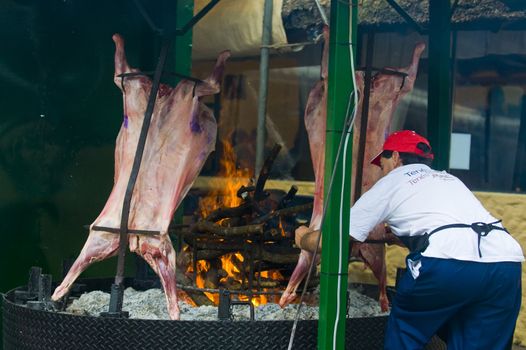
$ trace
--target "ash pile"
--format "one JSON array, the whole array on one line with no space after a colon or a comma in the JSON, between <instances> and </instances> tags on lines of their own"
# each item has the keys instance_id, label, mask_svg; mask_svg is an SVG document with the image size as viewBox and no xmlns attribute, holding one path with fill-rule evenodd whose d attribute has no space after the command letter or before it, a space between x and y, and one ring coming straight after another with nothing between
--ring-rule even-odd
<instances>
[{"instance_id":1,"label":"ash pile","mask_svg":"<svg viewBox=\"0 0 526 350\"><path fill-rule=\"evenodd\" d=\"M138 291L130 287L124 290L123 310L129 312L130 318L137 319L166 320L170 319L166 305L166 299L161 289L154 288L143 291ZM100 291L92 291L81 295L78 299L74 299L66 309L67 313L90 316L98 316L107 309L111 294ZM347 317L352 318L382 316L387 314L382 313L378 301L364 294L359 286L348 290L348 304ZM278 304L268 303L257 306L254 313L254 320L295 320L298 307L298 304L290 304L282 309ZM219 320L219 307L210 305L194 306L187 302L184 297L178 302L181 310L181 320ZM300 319L305 320L318 319L319 310L318 306L314 306L320 291L316 289L309 297L309 305L302 305ZM244 305L232 305L230 309L230 319L236 321L246 321L251 320L250 309Z\"/></svg>"}]
</instances>

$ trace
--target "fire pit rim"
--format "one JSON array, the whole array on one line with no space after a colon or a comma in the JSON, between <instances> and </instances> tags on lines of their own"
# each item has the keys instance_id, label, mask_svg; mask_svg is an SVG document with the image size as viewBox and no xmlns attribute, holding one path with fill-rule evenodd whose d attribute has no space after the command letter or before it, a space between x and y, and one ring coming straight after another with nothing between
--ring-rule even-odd
<instances>
[{"instance_id":1,"label":"fire pit rim","mask_svg":"<svg viewBox=\"0 0 526 350\"><path fill-rule=\"evenodd\" d=\"M3 344L5 350L55 350L77 348L81 344L83 349L142 349L146 348L167 349L183 347L187 350L219 349L224 348L239 350L250 348L271 350L286 349L294 320L227 321L213 320L184 320L178 321L166 320L109 318L30 309L15 302L15 291L24 287L16 287L2 296L3 312ZM383 349L383 336L387 319L386 315L379 316L347 318L346 335L347 348L368 350ZM316 348L318 320L299 320L297 327L293 349ZM445 349L435 345L425 349Z\"/></svg>"},{"instance_id":2,"label":"fire pit rim","mask_svg":"<svg viewBox=\"0 0 526 350\"><path fill-rule=\"evenodd\" d=\"M250 348L261 349L286 349L294 320L227 321L215 320L184 320L178 321L166 320L109 318L32 309L15 302L15 291L23 289L23 286L11 290L3 295L3 341L4 349L30 350L35 349L57 350L74 348L80 344L86 349L141 349L152 347L159 349L171 349L175 347L184 346L187 350L228 348L233 350ZM372 318L363 317L347 319L347 337L352 338L353 349L381 349L383 345L383 331L387 319L386 315ZM300 320L297 325L294 349L315 348L317 340L317 328L318 320ZM204 330L208 336L203 337Z\"/></svg>"}]
</instances>

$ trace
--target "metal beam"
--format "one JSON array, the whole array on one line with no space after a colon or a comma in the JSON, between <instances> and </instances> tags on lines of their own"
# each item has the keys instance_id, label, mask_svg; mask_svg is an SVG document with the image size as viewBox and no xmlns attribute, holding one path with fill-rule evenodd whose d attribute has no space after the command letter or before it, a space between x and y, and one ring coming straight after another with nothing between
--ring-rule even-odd
<instances>
[{"instance_id":1,"label":"metal beam","mask_svg":"<svg viewBox=\"0 0 526 350\"><path fill-rule=\"evenodd\" d=\"M328 79L327 121L325 160L325 175L324 194L326 209L322 227L322 237L323 255L320 279L320 305L318 329L318 349L345 349L346 302L349 237L349 218L351 183L350 179L352 159L352 136L345 122L354 102L350 95L353 90L353 82L349 42L357 43L357 0L350 1L331 1L329 62Z\"/></svg>"},{"instance_id":2,"label":"metal beam","mask_svg":"<svg viewBox=\"0 0 526 350\"><path fill-rule=\"evenodd\" d=\"M426 30L421 26L394 0L386 0L391 7L410 25L420 34L423 35L426 33Z\"/></svg>"},{"instance_id":3,"label":"metal beam","mask_svg":"<svg viewBox=\"0 0 526 350\"><path fill-rule=\"evenodd\" d=\"M368 120L369 105L371 85L373 66L372 65L374 50L375 32L367 33L367 38L365 58L364 88L360 129L358 151L358 158L356 164L356 175L354 183L355 189L353 202L355 202L361 197L361 186L363 178L363 167L365 156L365 149Z\"/></svg>"},{"instance_id":4,"label":"metal beam","mask_svg":"<svg viewBox=\"0 0 526 350\"><path fill-rule=\"evenodd\" d=\"M451 31L450 14L451 12L449 0L430 0L429 5L430 20L429 37L429 56L428 63L429 68L428 89L428 117L427 134L435 155L434 167L440 170L447 170L449 166L451 136L452 120L452 109L451 86L452 79L451 66Z\"/></svg>"},{"instance_id":5,"label":"metal beam","mask_svg":"<svg viewBox=\"0 0 526 350\"><path fill-rule=\"evenodd\" d=\"M183 29L180 35L176 36L174 44L174 49L172 55L174 57L175 61L172 67L173 71L180 75L178 78L194 80L188 77L191 75L192 51L192 30ZM180 23L186 23L187 26L193 19L197 23L196 17L193 17L194 4L194 0L177 0L177 6L176 23L178 27ZM209 6L214 6L217 2L210 2Z\"/></svg>"},{"instance_id":6,"label":"metal beam","mask_svg":"<svg viewBox=\"0 0 526 350\"><path fill-rule=\"evenodd\" d=\"M267 104L268 82L269 60L269 46L272 41L272 24L273 0L265 0L264 5L263 25L262 38L262 43L260 57L260 72L258 104L258 118L257 122L255 174L259 174L264 161L264 151L266 140L266 120Z\"/></svg>"},{"instance_id":7,"label":"metal beam","mask_svg":"<svg viewBox=\"0 0 526 350\"><path fill-rule=\"evenodd\" d=\"M197 82L195 78L190 77L192 69L192 44L193 30L187 30L181 35L175 37L174 48L172 55L174 61L171 67L176 72L176 78L173 83L175 87L179 81L183 79L191 80ZM194 7L194 0L177 0L176 27L181 23L190 23L190 19L195 18L193 17ZM184 212L184 204L182 201L174 214L173 222L177 224L182 224ZM178 238L172 241L177 254L182 248L181 236L177 236ZM214 113L217 119L220 116L216 113ZM212 6L216 5L215 1Z\"/></svg>"},{"instance_id":8,"label":"metal beam","mask_svg":"<svg viewBox=\"0 0 526 350\"><path fill-rule=\"evenodd\" d=\"M181 36L185 34L191 29L192 29L194 25L206 15L220 0L211 0L209 3L194 16L181 28L176 30L175 33L177 36Z\"/></svg>"}]
</instances>

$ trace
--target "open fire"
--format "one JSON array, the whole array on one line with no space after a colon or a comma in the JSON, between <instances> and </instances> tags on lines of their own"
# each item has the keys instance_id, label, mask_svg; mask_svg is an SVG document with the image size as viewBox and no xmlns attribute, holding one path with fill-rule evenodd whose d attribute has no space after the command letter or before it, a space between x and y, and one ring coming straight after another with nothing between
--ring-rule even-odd
<instances>
[{"instance_id":1,"label":"open fire","mask_svg":"<svg viewBox=\"0 0 526 350\"><path fill-rule=\"evenodd\" d=\"M298 250L292 246L292 225L283 225L285 215L294 216L295 211L281 215L279 211L285 209L295 193L295 189L279 198L262 191L273 160L281 148L277 145L265 164L256 184L252 179L253 173L248 169L237 168L234 149L228 141L222 140L223 156L220 162L220 171L218 175L222 184L216 184L207 196L199 199L197 225L192 231L194 236L186 241L193 250L193 263L187 268L187 275L193 275L196 287L203 289L226 289L232 292L245 291L237 297L241 301L251 301L256 306L272 301L277 302L280 297L258 294L260 291L276 290L285 279L280 270L280 263L294 263L297 258ZM285 257L273 262L271 257L275 248L280 248ZM219 293L203 292L216 306L219 302ZM308 204L299 209L309 210ZM246 294L250 291L255 292L250 297Z\"/></svg>"}]
</instances>

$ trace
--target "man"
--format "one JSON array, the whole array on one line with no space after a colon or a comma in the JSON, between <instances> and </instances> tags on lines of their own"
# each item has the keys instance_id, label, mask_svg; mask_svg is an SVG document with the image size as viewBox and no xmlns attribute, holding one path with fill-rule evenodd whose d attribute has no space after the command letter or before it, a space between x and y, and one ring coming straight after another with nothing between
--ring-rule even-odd
<instances>
[{"instance_id":1,"label":"man","mask_svg":"<svg viewBox=\"0 0 526 350\"><path fill-rule=\"evenodd\" d=\"M521 263L524 259L522 249L497 219L493 217L459 179L444 171L440 172L430 169L433 156L428 140L412 131L403 130L393 133L385 141L382 152L371 162L381 167L384 176L354 204L350 216L350 237L358 241L364 241L373 227L382 222L388 223L393 233L411 250L406 260L407 271L398 285L388 322L385 341L385 349L421 349L439 329L446 327L448 349L480 349L491 350L506 349L513 334L521 302ZM310 232L301 226L296 232L296 242L302 249L315 250L318 232Z\"/></svg>"}]
</instances>

